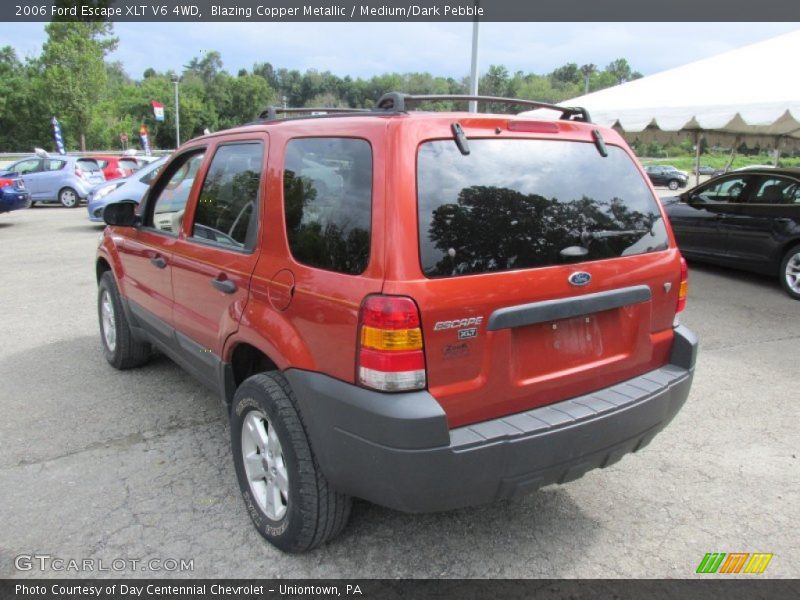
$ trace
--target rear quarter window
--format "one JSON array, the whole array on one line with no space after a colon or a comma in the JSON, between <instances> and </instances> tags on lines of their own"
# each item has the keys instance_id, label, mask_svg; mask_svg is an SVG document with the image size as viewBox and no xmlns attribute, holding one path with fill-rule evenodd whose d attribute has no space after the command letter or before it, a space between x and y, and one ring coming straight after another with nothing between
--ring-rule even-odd
<instances>
[{"instance_id":1,"label":"rear quarter window","mask_svg":"<svg viewBox=\"0 0 800 600\"><path fill-rule=\"evenodd\" d=\"M631 159L620 147L608 146L608 157L602 157L593 144L568 141L469 139L470 155L462 155L451 139L422 143L418 152L418 201L420 256L423 273L429 277L444 277L533 268L611 258L666 249L668 238L657 202Z\"/></svg>"},{"instance_id":2,"label":"rear quarter window","mask_svg":"<svg viewBox=\"0 0 800 600\"><path fill-rule=\"evenodd\" d=\"M372 176L372 150L367 140L346 138L304 138L292 140L287 144L284 173L284 198L285 220L289 245L293 257L299 262L310 266L347 274L361 274L368 264L371 233Z\"/></svg>"}]
</instances>

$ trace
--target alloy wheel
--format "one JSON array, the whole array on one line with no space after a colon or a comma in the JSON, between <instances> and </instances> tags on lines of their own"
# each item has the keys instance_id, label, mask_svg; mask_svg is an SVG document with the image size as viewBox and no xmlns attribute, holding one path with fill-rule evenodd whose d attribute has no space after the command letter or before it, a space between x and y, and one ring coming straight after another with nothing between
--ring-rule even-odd
<instances>
[{"instance_id":1,"label":"alloy wheel","mask_svg":"<svg viewBox=\"0 0 800 600\"><path fill-rule=\"evenodd\" d=\"M789 258L786 262L784 275L787 286L795 293L800 294L800 252L797 252Z\"/></svg>"},{"instance_id":2,"label":"alloy wheel","mask_svg":"<svg viewBox=\"0 0 800 600\"><path fill-rule=\"evenodd\" d=\"M105 343L109 351L113 353L115 351L117 338L114 306L108 290L104 290L101 299L101 320L102 332Z\"/></svg>"},{"instance_id":3,"label":"alloy wheel","mask_svg":"<svg viewBox=\"0 0 800 600\"><path fill-rule=\"evenodd\" d=\"M282 519L288 508L289 483L287 467L285 462L281 443L276 430L266 416L258 410L252 410L246 416L242 424L241 437L241 448L244 466L252 495L263 512L274 522Z\"/></svg>"}]
</instances>

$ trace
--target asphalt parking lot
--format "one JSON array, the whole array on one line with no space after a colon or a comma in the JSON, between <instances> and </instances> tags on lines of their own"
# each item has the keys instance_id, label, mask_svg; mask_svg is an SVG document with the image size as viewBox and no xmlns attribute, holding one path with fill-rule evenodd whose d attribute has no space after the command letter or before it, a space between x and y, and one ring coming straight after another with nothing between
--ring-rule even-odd
<instances>
[{"instance_id":1,"label":"asphalt parking lot","mask_svg":"<svg viewBox=\"0 0 800 600\"><path fill-rule=\"evenodd\" d=\"M681 320L700 335L701 345L694 386L687 404L671 425L641 452L565 486L552 486L518 500L433 515L404 515L359 501L346 532L330 545L303 556L284 555L264 542L252 527L238 492L230 455L226 417L216 397L162 356L140 370L117 372L104 362L97 333L93 255L101 228L88 222L85 209L38 208L1 215L0 361L0 577L76 576L75 572L16 570L13 560L20 554L82 559L192 559L194 570L182 573L129 570L79 575L235 577L567 577L691 577L706 552L771 552L775 555L762 577L800 577L800 438L797 421L800 414L797 359L800 336L800 303L790 299L772 279L691 264L689 305Z\"/></svg>"}]
</instances>

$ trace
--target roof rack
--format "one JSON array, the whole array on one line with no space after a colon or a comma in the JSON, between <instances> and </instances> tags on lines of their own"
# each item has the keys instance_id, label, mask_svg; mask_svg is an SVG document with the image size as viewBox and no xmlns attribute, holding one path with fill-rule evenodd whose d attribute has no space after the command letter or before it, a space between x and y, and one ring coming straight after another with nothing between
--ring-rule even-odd
<instances>
[{"instance_id":1,"label":"roof rack","mask_svg":"<svg viewBox=\"0 0 800 600\"><path fill-rule=\"evenodd\" d=\"M271 106L260 113L258 118L264 120L274 120L278 114L306 114L321 113L325 114L334 113L361 113L370 112L370 109L352 108L311 107L297 108L288 108L275 106Z\"/></svg>"},{"instance_id":2,"label":"roof rack","mask_svg":"<svg viewBox=\"0 0 800 600\"><path fill-rule=\"evenodd\" d=\"M580 107L567 107L530 100L490 96L470 95L413 95L395 92L390 92L382 96L375 105L376 110L382 111L405 112L407 105L425 102L448 101L473 101L484 102L531 107L535 109L550 109L561 113L561 118L565 120L575 120L590 123L591 119L587 110Z\"/></svg>"},{"instance_id":3,"label":"roof rack","mask_svg":"<svg viewBox=\"0 0 800 600\"><path fill-rule=\"evenodd\" d=\"M490 96L468 95L414 95L397 92L391 92L382 95L373 108L343 108L321 107L288 108L277 106L271 106L260 113L258 119L255 123L267 120L275 120L279 114L318 116L344 114L375 115L406 112L409 105L426 102L447 101L472 101L503 104L538 109L548 109L561 113L561 119L579 121L591 123L590 115L586 109L579 107L568 107L530 100Z\"/></svg>"}]
</instances>

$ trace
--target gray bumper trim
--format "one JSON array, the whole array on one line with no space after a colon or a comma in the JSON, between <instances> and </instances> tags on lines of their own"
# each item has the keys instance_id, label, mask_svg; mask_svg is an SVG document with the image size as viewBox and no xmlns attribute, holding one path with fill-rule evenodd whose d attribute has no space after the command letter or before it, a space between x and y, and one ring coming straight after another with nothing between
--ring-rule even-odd
<instances>
[{"instance_id":1,"label":"gray bumper trim","mask_svg":"<svg viewBox=\"0 0 800 600\"><path fill-rule=\"evenodd\" d=\"M551 484L574 480L591 469L604 467L645 446L677 413L687 399L692 381L695 339L685 328L677 328L673 358L684 364L671 364L593 393L501 418L447 430L445 414L434 398L425 391L411 394L384 394L359 388L317 373L288 369L285 374L292 387L316 457L327 479L342 492L405 512L429 512L491 502Z\"/></svg>"}]
</instances>

